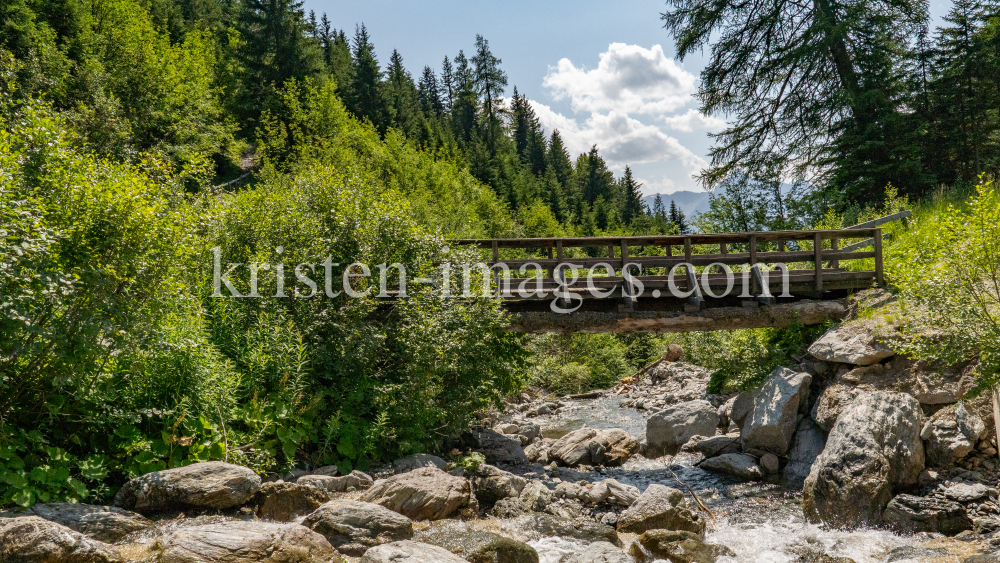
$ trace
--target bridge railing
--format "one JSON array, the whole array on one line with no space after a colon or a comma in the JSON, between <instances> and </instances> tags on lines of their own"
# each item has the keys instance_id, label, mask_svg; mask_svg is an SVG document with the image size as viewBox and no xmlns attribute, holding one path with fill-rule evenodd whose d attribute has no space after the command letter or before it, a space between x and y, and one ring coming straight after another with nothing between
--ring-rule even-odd
<instances>
[{"instance_id":1,"label":"bridge railing","mask_svg":"<svg viewBox=\"0 0 1000 563\"><path fill-rule=\"evenodd\" d=\"M756 293L770 298L771 286L789 284L795 294L815 296L834 289L859 289L884 284L882 253L882 232L881 228L859 225L850 229L652 236L531 238L523 239L471 239L453 240L451 244L473 246L488 251L487 265L517 273L522 267L545 270L544 291L533 298L549 298L559 286L586 299L582 279L567 284L563 273L566 268L593 268L600 265L606 274L586 282L601 289L625 286L628 276L640 280L647 289L664 289L670 281L667 275L659 275L650 271L662 268L664 274L679 265L686 264L703 270L700 281L692 268L684 267L684 275L675 283L684 290L695 290L697 298L703 300L703 294L717 295L716 288L727 284L726 273L703 272L707 266L736 266L737 287L747 282ZM496 289L502 297L517 299L513 289L521 282L532 278L499 277ZM873 269L842 269L843 261L873 260ZM787 279L764 274L768 265L786 264ZM871 240L841 248L841 242L867 238ZM640 265L640 273L622 271L629 264ZM790 267L807 264L812 267L794 269ZM569 249L588 249L583 253ZM787 294L788 286L779 288Z\"/></svg>"}]
</instances>

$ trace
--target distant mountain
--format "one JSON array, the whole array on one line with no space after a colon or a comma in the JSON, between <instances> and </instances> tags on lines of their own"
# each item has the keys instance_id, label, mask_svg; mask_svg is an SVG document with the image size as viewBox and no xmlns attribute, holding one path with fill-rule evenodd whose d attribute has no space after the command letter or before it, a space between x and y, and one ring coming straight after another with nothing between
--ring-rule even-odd
<instances>
[{"instance_id":1,"label":"distant mountain","mask_svg":"<svg viewBox=\"0 0 1000 563\"><path fill-rule=\"evenodd\" d=\"M669 210L671 200L676 202L677 206L683 211L686 217L691 217L695 214L709 210L709 192L705 191L680 191L668 194L660 194L666 209ZM642 198L650 210L652 210L655 194Z\"/></svg>"}]
</instances>

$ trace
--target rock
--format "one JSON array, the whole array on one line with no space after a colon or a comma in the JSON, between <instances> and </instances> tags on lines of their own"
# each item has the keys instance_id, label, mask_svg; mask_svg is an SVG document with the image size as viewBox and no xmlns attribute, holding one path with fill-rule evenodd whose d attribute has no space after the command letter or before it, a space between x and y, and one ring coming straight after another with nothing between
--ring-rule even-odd
<instances>
[{"instance_id":1,"label":"rock","mask_svg":"<svg viewBox=\"0 0 1000 563\"><path fill-rule=\"evenodd\" d=\"M652 385L656 387L655 392L666 405L671 405L701 399L707 399L707 389L711 376L712 371L702 367L683 362L662 362L649 370L648 374Z\"/></svg>"},{"instance_id":2,"label":"rock","mask_svg":"<svg viewBox=\"0 0 1000 563\"><path fill-rule=\"evenodd\" d=\"M323 490L313 487L295 483L279 482L269 482L263 484L249 504L256 506L256 513L259 518L283 522L290 522L301 516L308 515L329 499L328 494Z\"/></svg>"},{"instance_id":3,"label":"rock","mask_svg":"<svg viewBox=\"0 0 1000 563\"><path fill-rule=\"evenodd\" d=\"M719 455L731 453L740 453L741 449L740 439L738 435L723 435L710 437L698 436L694 436L686 443L682 447L680 451L700 454L707 458L715 457Z\"/></svg>"},{"instance_id":4,"label":"rock","mask_svg":"<svg viewBox=\"0 0 1000 563\"><path fill-rule=\"evenodd\" d=\"M468 507L477 508L470 483L467 479L451 475L435 468L425 467L389 478L372 487L361 496L360 500L381 505L415 520L435 520L448 517L460 509Z\"/></svg>"},{"instance_id":5,"label":"rock","mask_svg":"<svg viewBox=\"0 0 1000 563\"><path fill-rule=\"evenodd\" d=\"M509 435L514 435L519 434L520 429L518 425L509 423L505 423L497 426L493 429L502 434Z\"/></svg>"},{"instance_id":6,"label":"rock","mask_svg":"<svg viewBox=\"0 0 1000 563\"><path fill-rule=\"evenodd\" d=\"M471 431L471 442L474 449L483 453L487 463L495 465L520 465L529 463L519 440L504 435L492 430Z\"/></svg>"},{"instance_id":7,"label":"rock","mask_svg":"<svg viewBox=\"0 0 1000 563\"><path fill-rule=\"evenodd\" d=\"M154 523L139 514L115 507L68 503L40 503L29 509L21 509L9 512L0 512L0 518L12 518L28 516L36 516L61 525L98 541L109 543L116 543L131 534L148 530L154 527Z\"/></svg>"},{"instance_id":8,"label":"rock","mask_svg":"<svg viewBox=\"0 0 1000 563\"><path fill-rule=\"evenodd\" d=\"M0 561L7 563L122 563L123 559L117 548L86 536L63 525L43 519L37 516L23 516L19 517L0 519Z\"/></svg>"},{"instance_id":9,"label":"rock","mask_svg":"<svg viewBox=\"0 0 1000 563\"><path fill-rule=\"evenodd\" d=\"M925 424L921 432L921 438L926 441L927 464L932 467L945 467L965 457L973 451L977 442L984 437L986 429L985 424L979 416L966 410L964 405L946 407L935 413Z\"/></svg>"},{"instance_id":10,"label":"rock","mask_svg":"<svg viewBox=\"0 0 1000 563\"><path fill-rule=\"evenodd\" d=\"M551 492L545 485L538 481L532 481L527 483L520 495L519 500L524 503L528 510L535 511L541 511L551 502L552 498Z\"/></svg>"},{"instance_id":11,"label":"rock","mask_svg":"<svg viewBox=\"0 0 1000 563\"><path fill-rule=\"evenodd\" d=\"M795 563L856 563L853 559L842 557L835 557L827 555L821 552L816 552L811 551L802 554L796 559Z\"/></svg>"},{"instance_id":12,"label":"rock","mask_svg":"<svg viewBox=\"0 0 1000 563\"><path fill-rule=\"evenodd\" d=\"M880 342L865 328L855 325L845 325L829 331L822 336L808 348L808 352L815 357L825 361L866 366L874 364L895 355L891 348Z\"/></svg>"},{"instance_id":13,"label":"rock","mask_svg":"<svg viewBox=\"0 0 1000 563\"><path fill-rule=\"evenodd\" d=\"M698 464L700 468L721 473L732 476L745 481L758 481L763 479L764 473L758 465L753 457L745 454L724 454L716 457L707 459Z\"/></svg>"},{"instance_id":14,"label":"rock","mask_svg":"<svg viewBox=\"0 0 1000 563\"><path fill-rule=\"evenodd\" d=\"M606 479L596 484L587 494L588 500L592 503L598 503L607 501L618 505L627 507L634 503L638 498L640 494L637 488L629 485L625 485L614 479Z\"/></svg>"},{"instance_id":15,"label":"rock","mask_svg":"<svg viewBox=\"0 0 1000 563\"><path fill-rule=\"evenodd\" d=\"M883 514L883 521L891 529L901 534L913 534L921 532L932 532L953 536L965 530L972 529L973 523L962 506L952 501L901 494L895 497L887 506Z\"/></svg>"},{"instance_id":16,"label":"rock","mask_svg":"<svg viewBox=\"0 0 1000 563\"><path fill-rule=\"evenodd\" d=\"M574 467L580 465L596 465L617 466L623 463L639 450L639 441L621 429L598 430L590 428L582 428L571 432L556 441L549 447L548 454L549 459L559 461L569 467Z\"/></svg>"},{"instance_id":17,"label":"rock","mask_svg":"<svg viewBox=\"0 0 1000 563\"><path fill-rule=\"evenodd\" d=\"M796 428L798 412L806 407L812 376L804 372L797 373L787 368L777 368L763 385L752 393L753 405L742 426L741 436L745 448L754 448L784 456L787 451Z\"/></svg>"},{"instance_id":18,"label":"rock","mask_svg":"<svg viewBox=\"0 0 1000 563\"><path fill-rule=\"evenodd\" d=\"M949 499L960 502L968 502L980 499L987 496L989 490L987 486L981 483L970 484L960 483L948 486L944 491L944 495Z\"/></svg>"},{"instance_id":19,"label":"rock","mask_svg":"<svg viewBox=\"0 0 1000 563\"><path fill-rule=\"evenodd\" d=\"M422 453L417 453L398 459L393 462L393 467L397 473L405 473L423 467L435 467L443 470L447 468L448 463L441 458L433 455ZM516 425L514 433L516 433Z\"/></svg>"},{"instance_id":20,"label":"rock","mask_svg":"<svg viewBox=\"0 0 1000 563\"><path fill-rule=\"evenodd\" d=\"M217 461L192 464L188 466L149 473L128 481L119 491L113 500L116 506L141 513L157 512L175 508L197 507L223 510L239 506L247 502L261 487L261 478L249 468Z\"/></svg>"},{"instance_id":21,"label":"rock","mask_svg":"<svg viewBox=\"0 0 1000 563\"><path fill-rule=\"evenodd\" d=\"M530 440L541 436L541 427L537 424L524 422L519 425L519 430L518 434L524 436Z\"/></svg>"},{"instance_id":22,"label":"rock","mask_svg":"<svg viewBox=\"0 0 1000 563\"><path fill-rule=\"evenodd\" d=\"M783 470L784 477L788 484L796 488L801 488L815 460L825 448L826 437L813 420L805 417L799 424L790 449L788 453L788 460Z\"/></svg>"},{"instance_id":23,"label":"rock","mask_svg":"<svg viewBox=\"0 0 1000 563\"><path fill-rule=\"evenodd\" d=\"M752 411L754 403L752 393L745 392L738 395L732 399L733 402L729 412L730 423L742 428L746 419Z\"/></svg>"},{"instance_id":24,"label":"rock","mask_svg":"<svg viewBox=\"0 0 1000 563\"><path fill-rule=\"evenodd\" d=\"M759 463L760 467L769 474L774 474L778 472L780 468L778 457L771 453L767 453L760 457Z\"/></svg>"},{"instance_id":25,"label":"rock","mask_svg":"<svg viewBox=\"0 0 1000 563\"><path fill-rule=\"evenodd\" d=\"M377 546L368 550L361 559L360 563L466 563L466 560L441 547L414 541L406 540Z\"/></svg>"},{"instance_id":26,"label":"rock","mask_svg":"<svg viewBox=\"0 0 1000 563\"><path fill-rule=\"evenodd\" d=\"M413 538L413 524L409 518L376 504L344 499L327 502L306 517L302 524L325 537L338 551L350 556L362 556L367 549L376 545Z\"/></svg>"},{"instance_id":27,"label":"rock","mask_svg":"<svg viewBox=\"0 0 1000 563\"><path fill-rule=\"evenodd\" d=\"M683 355L683 349L680 345L676 344L669 344L667 349L662 359L667 362L675 362L681 359Z\"/></svg>"},{"instance_id":28,"label":"rock","mask_svg":"<svg viewBox=\"0 0 1000 563\"><path fill-rule=\"evenodd\" d=\"M962 560L962 563L1000 563L1000 552L993 552L991 553L984 553L973 555Z\"/></svg>"},{"instance_id":29,"label":"rock","mask_svg":"<svg viewBox=\"0 0 1000 563\"><path fill-rule=\"evenodd\" d=\"M550 464L549 454L549 450L555 442L555 440L544 438L531 444L524 449L524 451L528 460L533 463L540 463L544 465Z\"/></svg>"},{"instance_id":30,"label":"rock","mask_svg":"<svg viewBox=\"0 0 1000 563\"><path fill-rule=\"evenodd\" d=\"M694 400L669 407L655 414L647 420L646 437L646 457L654 458L664 455L673 455L691 438L696 435L707 436L714 435L719 419L716 408L707 401L703 400Z\"/></svg>"},{"instance_id":31,"label":"rock","mask_svg":"<svg viewBox=\"0 0 1000 563\"><path fill-rule=\"evenodd\" d=\"M339 477L334 477L319 475L306 475L299 478L296 482L297 484L317 488L328 493L345 492L353 488L355 490L365 490L373 487L373 481L371 477L365 473L355 470L348 475Z\"/></svg>"},{"instance_id":32,"label":"rock","mask_svg":"<svg viewBox=\"0 0 1000 563\"><path fill-rule=\"evenodd\" d=\"M923 420L919 404L912 396L878 391L860 396L838 419L827 440L826 448L816 459L804 484L803 504L807 517L814 522L821 521L837 528L848 528L866 525L880 525L883 510L893 496L894 489L915 483L924 466L924 449L918 433Z\"/></svg>"},{"instance_id":33,"label":"rock","mask_svg":"<svg viewBox=\"0 0 1000 563\"><path fill-rule=\"evenodd\" d=\"M690 532L658 529L644 532L632 545L629 552L639 561L643 563L657 559L669 561L671 563L716 563L718 556L736 557L735 553L728 548L719 545L705 544L700 536Z\"/></svg>"},{"instance_id":34,"label":"rock","mask_svg":"<svg viewBox=\"0 0 1000 563\"><path fill-rule=\"evenodd\" d=\"M925 558L938 558L950 555L946 549L940 548L925 548L909 546L903 546L892 549L887 556L886 563L892 563L897 561L912 560L921 560Z\"/></svg>"},{"instance_id":35,"label":"rock","mask_svg":"<svg viewBox=\"0 0 1000 563\"><path fill-rule=\"evenodd\" d=\"M523 478L489 465L482 465L471 477L472 487L478 501L485 507L492 507L498 500L506 498L518 498L528 482Z\"/></svg>"},{"instance_id":36,"label":"rock","mask_svg":"<svg viewBox=\"0 0 1000 563\"><path fill-rule=\"evenodd\" d=\"M811 416L818 426L827 432L832 429L840 413L851 404L859 392L856 388L841 384L835 383L825 389L817 400L812 409Z\"/></svg>"},{"instance_id":37,"label":"rock","mask_svg":"<svg viewBox=\"0 0 1000 563\"><path fill-rule=\"evenodd\" d=\"M311 472L310 474L317 475L331 476L331 477L339 475L339 468L335 465L329 465L327 466L323 466Z\"/></svg>"},{"instance_id":38,"label":"rock","mask_svg":"<svg viewBox=\"0 0 1000 563\"><path fill-rule=\"evenodd\" d=\"M633 558L627 554L623 552L621 548L607 542L594 542L581 549L582 550L564 557L559 563L634 563Z\"/></svg>"},{"instance_id":39,"label":"rock","mask_svg":"<svg viewBox=\"0 0 1000 563\"><path fill-rule=\"evenodd\" d=\"M620 532L642 533L648 530L660 529L690 531L703 537L706 523L700 515L690 510L683 493L675 489L657 484L651 484L634 503L619 516L617 528Z\"/></svg>"},{"instance_id":40,"label":"rock","mask_svg":"<svg viewBox=\"0 0 1000 563\"><path fill-rule=\"evenodd\" d=\"M539 563L539 556L535 549L523 542L504 537L488 531L468 529L457 523L449 523L439 526L434 526L415 535L415 540L438 546L458 555L473 563Z\"/></svg>"},{"instance_id":41,"label":"rock","mask_svg":"<svg viewBox=\"0 0 1000 563\"><path fill-rule=\"evenodd\" d=\"M334 563L339 563L343 560L323 536L301 525L269 522L257 520L253 521L232 521L179 527L156 539L148 548L149 554L140 560L161 563Z\"/></svg>"},{"instance_id":42,"label":"rock","mask_svg":"<svg viewBox=\"0 0 1000 563\"><path fill-rule=\"evenodd\" d=\"M589 542L607 542L620 547L621 541L615 528L589 519L567 519L545 514L536 514L520 517L515 523L521 528L533 530L546 537L557 536L571 538Z\"/></svg>"}]
</instances>

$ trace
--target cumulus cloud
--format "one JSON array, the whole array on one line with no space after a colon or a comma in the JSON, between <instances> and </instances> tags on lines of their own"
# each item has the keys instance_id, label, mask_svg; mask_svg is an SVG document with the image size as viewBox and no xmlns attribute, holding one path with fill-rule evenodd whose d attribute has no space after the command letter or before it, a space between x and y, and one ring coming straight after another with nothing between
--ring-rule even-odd
<instances>
[{"instance_id":1,"label":"cumulus cloud","mask_svg":"<svg viewBox=\"0 0 1000 563\"><path fill-rule=\"evenodd\" d=\"M672 129L685 132L692 132L696 130L723 130L726 126L726 121L720 118L706 115L694 109L689 109L685 114L665 117L664 122Z\"/></svg>"},{"instance_id":2,"label":"cumulus cloud","mask_svg":"<svg viewBox=\"0 0 1000 563\"><path fill-rule=\"evenodd\" d=\"M597 68L589 70L576 66L567 58L561 59L555 67L551 67L542 84L550 89L556 100L569 99L574 111L604 112L613 111L643 114L667 114L687 104L696 90L696 80L694 75L686 71L665 55L660 45L655 45L650 49L622 43L612 43L607 52L601 54Z\"/></svg>"},{"instance_id":3,"label":"cumulus cloud","mask_svg":"<svg viewBox=\"0 0 1000 563\"><path fill-rule=\"evenodd\" d=\"M631 164L669 160L679 161L694 172L708 165L706 161L685 147L676 139L666 134L656 126L644 124L622 112L612 111L606 114L594 113L582 123L553 111L548 105L529 100L542 126L548 131L558 129L569 151L574 155L588 151L593 144L597 145L602 155L611 164Z\"/></svg>"}]
</instances>

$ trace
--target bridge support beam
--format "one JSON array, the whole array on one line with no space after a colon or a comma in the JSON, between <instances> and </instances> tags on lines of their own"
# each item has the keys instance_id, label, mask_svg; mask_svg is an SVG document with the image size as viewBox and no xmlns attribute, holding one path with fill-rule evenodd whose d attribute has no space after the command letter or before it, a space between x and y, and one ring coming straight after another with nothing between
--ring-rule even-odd
<instances>
[{"instance_id":1,"label":"bridge support beam","mask_svg":"<svg viewBox=\"0 0 1000 563\"><path fill-rule=\"evenodd\" d=\"M512 313L512 323L509 328L509 332L534 333L593 333L610 332L617 333L650 332L658 333L693 332L789 326L796 321L804 325L818 324L829 319L842 319L846 314L846 305L842 300L824 301L802 301L751 308L735 307L708 308L691 313L664 311L603 312L591 311L580 311L569 314L560 314L549 312L528 312Z\"/></svg>"}]
</instances>

